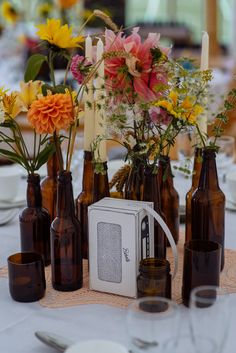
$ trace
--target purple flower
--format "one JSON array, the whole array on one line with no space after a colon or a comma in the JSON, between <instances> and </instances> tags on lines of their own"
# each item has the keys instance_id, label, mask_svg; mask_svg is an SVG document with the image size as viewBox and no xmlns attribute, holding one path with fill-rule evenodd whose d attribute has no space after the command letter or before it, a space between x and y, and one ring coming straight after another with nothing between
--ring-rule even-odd
<instances>
[{"instance_id":1,"label":"purple flower","mask_svg":"<svg viewBox=\"0 0 236 353\"><path fill-rule=\"evenodd\" d=\"M84 56L79 55L75 55L72 59L71 64L70 70L71 70L73 76L79 84L81 84L89 72L90 68L92 64L91 62L87 60Z\"/></svg>"}]
</instances>

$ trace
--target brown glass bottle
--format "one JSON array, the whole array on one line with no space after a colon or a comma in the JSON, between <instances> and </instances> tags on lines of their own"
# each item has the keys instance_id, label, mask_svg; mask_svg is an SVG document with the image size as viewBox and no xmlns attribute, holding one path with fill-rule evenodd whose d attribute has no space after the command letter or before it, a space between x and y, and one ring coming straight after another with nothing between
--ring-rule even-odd
<instances>
[{"instance_id":1,"label":"brown glass bottle","mask_svg":"<svg viewBox=\"0 0 236 353\"><path fill-rule=\"evenodd\" d=\"M138 298L148 296L154 296L165 297L171 299L171 283L170 264L167 260L163 259L151 258L146 258L140 262L139 269L139 274L137 278L137 292Z\"/></svg>"},{"instance_id":2,"label":"brown glass bottle","mask_svg":"<svg viewBox=\"0 0 236 353\"><path fill-rule=\"evenodd\" d=\"M62 291L72 291L82 287L82 257L81 234L81 230L80 223L75 215L75 212L72 185L72 178L70 172L63 171L59 173L58 178L57 212L57 215L51 225L51 251L52 273L52 284L54 289Z\"/></svg>"},{"instance_id":3,"label":"brown glass bottle","mask_svg":"<svg viewBox=\"0 0 236 353\"><path fill-rule=\"evenodd\" d=\"M94 171L93 186L93 202L96 202L105 197L110 197L109 184L108 180L107 167L107 162L103 162L103 173L95 173Z\"/></svg>"},{"instance_id":4,"label":"brown glass bottle","mask_svg":"<svg viewBox=\"0 0 236 353\"><path fill-rule=\"evenodd\" d=\"M93 200L93 169L92 156L92 152L88 151L84 151L84 165L83 174L82 191L76 199L75 203L76 207L76 215L81 224L82 246L82 250L83 258L88 259L88 206L92 204Z\"/></svg>"},{"instance_id":5,"label":"brown glass bottle","mask_svg":"<svg viewBox=\"0 0 236 353\"><path fill-rule=\"evenodd\" d=\"M47 165L47 176L43 179L41 183L42 201L43 207L45 207L48 211L50 215L51 219L51 222L56 216L56 209L57 187L57 174L59 170L59 166L58 159L56 152L55 152L52 157L48 160Z\"/></svg>"},{"instance_id":6,"label":"brown glass bottle","mask_svg":"<svg viewBox=\"0 0 236 353\"><path fill-rule=\"evenodd\" d=\"M196 147L195 150L194 157L194 161L192 179L192 184L190 190L187 192L186 197L186 206L185 227L185 242L189 242L192 238L191 223L191 206L192 196L196 189L197 189L199 182L200 175L202 164L202 148Z\"/></svg>"},{"instance_id":7,"label":"brown glass bottle","mask_svg":"<svg viewBox=\"0 0 236 353\"><path fill-rule=\"evenodd\" d=\"M167 156L161 156L159 161L158 170L158 179L160 188L161 202L161 208L166 220L166 222L172 234L176 244L178 243L179 237L179 195L175 188L174 188L172 171L171 169L170 158ZM167 241L168 247L170 242Z\"/></svg>"},{"instance_id":8,"label":"brown glass bottle","mask_svg":"<svg viewBox=\"0 0 236 353\"><path fill-rule=\"evenodd\" d=\"M142 201L150 201L154 203L154 209L165 221L165 218L161 210L160 206L161 202L159 186L157 176L156 174L153 174L153 168L147 166L144 171L144 179L143 192ZM164 232L155 219L154 221L154 257L161 259L166 259L166 238Z\"/></svg>"},{"instance_id":9,"label":"brown glass bottle","mask_svg":"<svg viewBox=\"0 0 236 353\"><path fill-rule=\"evenodd\" d=\"M219 186L216 165L215 154L214 150L208 149L203 149L203 159L198 188L197 188L192 197L191 207L192 209L191 225L192 233L192 239L205 239L217 242L222 245L221 270L224 268L224 250L225 228L225 196Z\"/></svg>"},{"instance_id":10,"label":"brown glass bottle","mask_svg":"<svg viewBox=\"0 0 236 353\"><path fill-rule=\"evenodd\" d=\"M125 187L125 199L133 200L137 200L138 201L142 200L143 189L144 177L144 165L140 159L139 159L132 161L130 172Z\"/></svg>"},{"instance_id":11,"label":"brown glass bottle","mask_svg":"<svg viewBox=\"0 0 236 353\"><path fill-rule=\"evenodd\" d=\"M42 198L40 186L40 176L37 174L29 174L27 181L27 207L23 209L19 216L20 226L21 250L23 252L25 251L36 252L42 255L46 266L50 264L50 216L47 210L42 207Z\"/></svg>"}]
</instances>

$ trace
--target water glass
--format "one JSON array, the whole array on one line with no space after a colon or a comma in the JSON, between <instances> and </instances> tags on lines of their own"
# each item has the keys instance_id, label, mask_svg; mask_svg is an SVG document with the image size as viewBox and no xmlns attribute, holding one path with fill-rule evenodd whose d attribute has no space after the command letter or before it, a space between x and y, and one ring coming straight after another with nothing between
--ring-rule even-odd
<instances>
[{"instance_id":1,"label":"water glass","mask_svg":"<svg viewBox=\"0 0 236 353\"><path fill-rule=\"evenodd\" d=\"M143 353L141 352L154 353L163 352L166 341L177 337L179 316L179 308L176 303L168 299L160 297L145 297L134 301L128 308L127 319L127 329L129 337L129 349L134 353Z\"/></svg>"},{"instance_id":2,"label":"water glass","mask_svg":"<svg viewBox=\"0 0 236 353\"><path fill-rule=\"evenodd\" d=\"M225 135L218 138L216 143L219 148L219 150L216 157L216 162L218 171L218 175L219 179L224 181L225 176L234 162L235 152L235 141L234 137Z\"/></svg>"},{"instance_id":3,"label":"water glass","mask_svg":"<svg viewBox=\"0 0 236 353\"><path fill-rule=\"evenodd\" d=\"M190 325L193 339L196 351L196 353L222 353L224 345L226 340L230 322L230 313L229 296L226 289L215 286L202 286L192 289L190 301Z\"/></svg>"}]
</instances>

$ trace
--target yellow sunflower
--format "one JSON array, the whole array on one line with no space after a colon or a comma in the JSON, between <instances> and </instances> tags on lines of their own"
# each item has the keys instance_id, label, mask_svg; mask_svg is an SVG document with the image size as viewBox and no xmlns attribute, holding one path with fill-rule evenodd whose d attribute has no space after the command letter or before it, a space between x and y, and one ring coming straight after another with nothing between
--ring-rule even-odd
<instances>
[{"instance_id":1,"label":"yellow sunflower","mask_svg":"<svg viewBox=\"0 0 236 353\"><path fill-rule=\"evenodd\" d=\"M47 23L45 24L40 24L35 27L38 28L37 34L41 40L44 40L51 44L63 49L79 47L81 42L85 41L83 36L72 37L72 30L71 26L70 29L67 24L61 26L61 21L58 19L47 19Z\"/></svg>"},{"instance_id":2,"label":"yellow sunflower","mask_svg":"<svg viewBox=\"0 0 236 353\"><path fill-rule=\"evenodd\" d=\"M19 13L13 5L8 1L4 1L1 7L2 15L5 19L8 22L12 23L16 23L19 18Z\"/></svg>"}]
</instances>

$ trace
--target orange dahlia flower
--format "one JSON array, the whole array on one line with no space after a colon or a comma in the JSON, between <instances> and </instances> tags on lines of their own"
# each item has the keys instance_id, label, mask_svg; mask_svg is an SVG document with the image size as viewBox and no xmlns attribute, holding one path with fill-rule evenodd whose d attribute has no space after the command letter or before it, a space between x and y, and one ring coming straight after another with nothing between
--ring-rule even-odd
<instances>
[{"instance_id":1,"label":"orange dahlia flower","mask_svg":"<svg viewBox=\"0 0 236 353\"><path fill-rule=\"evenodd\" d=\"M31 106L27 114L28 119L34 128L36 132L40 134L47 133L52 134L56 130L67 129L73 121L73 107L70 95L66 94L55 94L46 96L34 101Z\"/></svg>"},{"instance_id":2,"label":"orange dahlia flower","mask_svg":"<svg viewBox=\"0 0 236 353\"><path fill-rule=\"evenodd\" d=\"M73 6L77 3L78 0L57 0L57 4L63 9L67 9Z\"/></svg>"}]
</instances>

